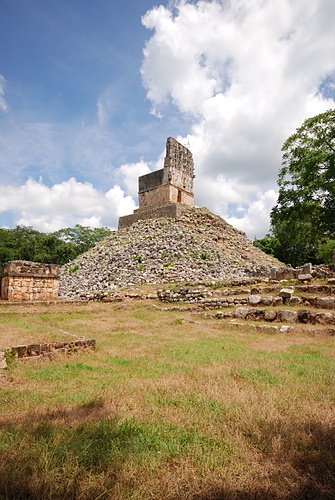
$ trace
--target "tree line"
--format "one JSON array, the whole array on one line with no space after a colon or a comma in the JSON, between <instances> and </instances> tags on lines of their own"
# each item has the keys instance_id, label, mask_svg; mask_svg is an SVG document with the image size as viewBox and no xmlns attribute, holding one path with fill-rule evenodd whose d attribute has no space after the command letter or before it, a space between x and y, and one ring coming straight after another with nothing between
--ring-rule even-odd
<instances>
[{"instance_id":1,"label":"tree line","mask_svg":"<svg viewBox=\"0 0 335 500\"><path fill-rule=\"evenodd\" d=\"M267 253L271 254L283 262L296 266L306 262L319 263L333 263L335 248L335 111L333 109L308 119L286 140L282 148L282 166L279 172L278 180L279 192L277 203L271 211L271 231L265 237L254 241L255 245Z\"/></svg>"},{"instance_id":2,"label":"tree line","mask_svg":"<svg viewBox=\"0 0 335 500\"><path fill-rule=\"evenodd\" d=\"M12 229L0 228L0 267L3 267L4 263L11 260L26 260L40 262L60 264L64 264L95 245L100 240L112 232L107 228L94 228L77 225L73 228L65 228L52 233L46 233L40 232L33 228L20 225Z\"/></svg>"}]
</instances>

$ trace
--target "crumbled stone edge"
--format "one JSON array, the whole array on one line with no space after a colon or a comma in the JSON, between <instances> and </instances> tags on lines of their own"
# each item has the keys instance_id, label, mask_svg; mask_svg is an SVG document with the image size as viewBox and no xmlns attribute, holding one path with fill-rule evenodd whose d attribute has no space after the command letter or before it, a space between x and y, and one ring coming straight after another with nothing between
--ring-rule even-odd
<instances>
[{"instance_id":1,"label":"crumbled stone edge","mask_svg":"<svg viewBox=\"0 0 335 500\"><path fill-rule=\"evenodd\" d=\"M52 356L55 352L70 353L74 353L80 351L94 350L96 347L96 339L86 339L84 340L51 342L47 343L26 344L13 346L2 351L0 351L0 369L4 369L7 367L6 360L6 351L10 351L12 356L16 359L26 359L37 356L41 357L46 356Z\"/></svg>"}]
</instances>

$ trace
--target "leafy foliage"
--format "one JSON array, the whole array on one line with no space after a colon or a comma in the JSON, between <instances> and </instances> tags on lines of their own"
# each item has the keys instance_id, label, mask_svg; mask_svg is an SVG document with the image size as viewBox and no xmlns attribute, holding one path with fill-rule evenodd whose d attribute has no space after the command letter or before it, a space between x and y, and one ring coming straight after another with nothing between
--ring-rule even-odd
<instances>
[{"instance_id":1,"label":"leafy foliage","mask_svg":"<svg viewBox=\"0 0 335 500\"><path fill-rule=\"evenodd\" d=\"M278 250L280 246L280 243L277 237L274 236L269 234L266 234L266 236L260 239L253 240L253 244L264 252L268 254L273 256L277 256Z\"/></svg>"},{"instance_id":2,"label":"leafy foliage","mask_svg":"<svg viewBox=\"0 0 335 500\"><path fill-rule=\"evenodd\" d=\"M282 260L296 265L308 260L316 262L318 258L318 248L326 238L334 238L335 234L335 110L330 110L311 118L307 119L297 131L287 139L283 146L283 165L278 176L279 194L277 204L272 210L271 215L272 230L274 235L280 242L276 256Z\"/></svg>"},{"instance_id":3,"label":"leafy foliage","mask_svg":"<svg viewBox=\"0 0 335 500\"><path fill-rule=\"evenodd\" d=\"M95 245L98 241L107 236L112 232L107 228L94 228L82 226L78 224L75 227L62 229L54 233L55 236L64 242L73 244L76 248L79 253L83 253Z\"/></svg>"},{"instance_id":4,"label":"leafy foliage","mask_svg":"<svg viewBox=\"0 0 335 500\"><path fill-rule=\"evenodd\" d=\"M13 229L0 228L0 267L7 261L20 259L25 260L62 264L66 263L96 244L97 241L110 234L110 230L106 228L91 228L77 225L73 228L68 228L52 233L42 233L30 227L18 226Z\"/></svg>"}]
</instances>

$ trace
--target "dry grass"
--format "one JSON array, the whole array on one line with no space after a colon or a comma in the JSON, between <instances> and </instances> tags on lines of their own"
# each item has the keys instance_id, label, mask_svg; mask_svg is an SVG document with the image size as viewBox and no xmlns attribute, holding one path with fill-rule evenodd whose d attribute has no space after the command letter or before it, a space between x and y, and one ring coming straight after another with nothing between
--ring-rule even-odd
<instances>
[{"instance_id":1,"label":"dry grass","mask_svg":"<svg viewBox=\"0 0 335 500\"><path fill-rule=\"evenodd\" d=\"M334 470L334 372L334 339L326 336L314 336L308 333L267 335L243 329L226 330L220 321L194 315L189 311L162 311L145 301L114 304L56 304L48 306L38 305L27 308L17 305L0 307L1 346L40 340L52 340L70 335L97 338L96 353L59 356L52 361L34 360L18 363L10 369L10 376L0 380L0 493L0 498L82 498L150 499L281 498L333 498L335 493Z\"/></svg>"}]
</instances>

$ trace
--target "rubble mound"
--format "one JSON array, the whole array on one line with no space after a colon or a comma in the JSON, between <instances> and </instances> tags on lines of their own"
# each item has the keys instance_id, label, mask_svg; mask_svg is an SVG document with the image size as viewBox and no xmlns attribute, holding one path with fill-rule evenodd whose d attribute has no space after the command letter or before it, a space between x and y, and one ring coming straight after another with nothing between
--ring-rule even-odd
<instances>
[{"instance_id":1,"label":"rubble mound","mask_svg":"<svg viewBox=\"0 0 335 500\"><path fill-rule=\"evenodd\" d=\"M230 278L245 278L255 276L269 276L271 267L279 268L281 264L275 259L253 246L244 233L234 228L223 219L205 209L184 207L178 220L164 218L141 220L126 228L116 231L88 251L62 267L60 281L60 296L70 298L87 298L99 291L112 291L119 287L131 286L139 284L181 282L203 283L213 280L220 280Z\"/></svg>"}]
</instances>

